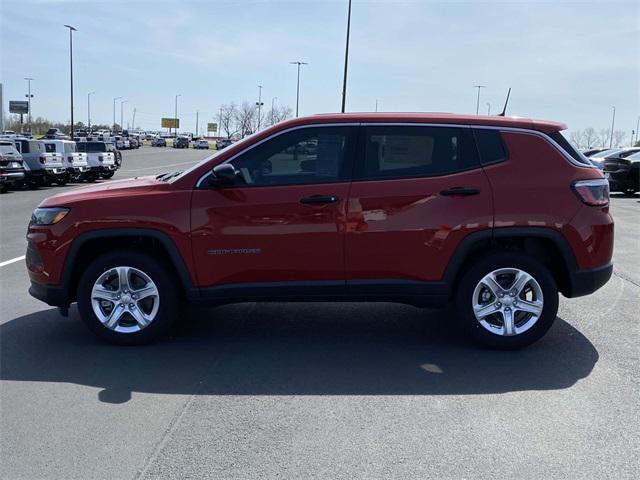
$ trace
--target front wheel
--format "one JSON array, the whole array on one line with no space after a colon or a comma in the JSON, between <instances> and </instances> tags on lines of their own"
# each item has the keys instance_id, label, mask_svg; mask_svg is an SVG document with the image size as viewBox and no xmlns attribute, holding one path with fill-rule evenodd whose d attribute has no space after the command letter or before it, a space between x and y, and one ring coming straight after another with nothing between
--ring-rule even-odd
<instances>
[{"instance_id":1,"label":"front wheel","mask_svg":"<svg viewBox=\"0 0 640 480\"><path fill-rule=\"evenodd\" d=\"M81 277L77 293L78 307L82 319L89 329L99 337L111 343L123 345L136 345L154 342L167 334L176 319L178 310L178 298L176 285L166 268L155 258L136 251L119 251L100 256L90 264Z\"/></svg>"},{"instance_id":2,"label":"front wheel","mask_svg":"<svg viewBox=\"0 0 640 480\"><path fill-rule=\"evenodd\" d=\"M522 254L506 252L498 252L489 255L473 263L463 274L458 286L455 299L458 318L465 330L478 342L484 346L497 349L516 349L525 347L539 340L550 328L555 320L558 308L558 290L554 278L545 266L534 258Z\"/></svg>"}]
</instances>

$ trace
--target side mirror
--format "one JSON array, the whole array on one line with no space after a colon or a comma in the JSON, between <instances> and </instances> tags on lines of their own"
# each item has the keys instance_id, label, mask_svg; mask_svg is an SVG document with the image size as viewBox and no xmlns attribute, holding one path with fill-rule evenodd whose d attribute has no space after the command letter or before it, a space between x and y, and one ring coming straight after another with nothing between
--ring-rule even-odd
<instances>
[{"instance_id":1,"label":"side mirror","mask_svg":"<svg viewBox=\"0 0 640 480\"><path fill-rule=\"evenodd\" d=\"M236 177L236 171L234 167L230 164L229 163L218 165L212 169L213 177L212 184L225 185L231 185L235 183Z\"/></svg>"}]
</instances>

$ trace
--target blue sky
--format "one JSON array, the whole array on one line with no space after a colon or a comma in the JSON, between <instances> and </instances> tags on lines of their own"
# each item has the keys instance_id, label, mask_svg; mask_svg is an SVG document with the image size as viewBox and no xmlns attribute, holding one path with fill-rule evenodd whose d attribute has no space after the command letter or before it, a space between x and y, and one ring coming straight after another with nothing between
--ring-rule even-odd
<instances>
[{"instance_id":1,"label":"blue sky","mask_svg":"<svg viewBox=\"0 0 640 480\"><path fill-rule=\"evenodd\" d=\"M91 101L93 122L111 123L114 96L125 97L125 124L136 107L136 124L146 129L159 129L159 117L173 115L174 95L179 93L179 116L184 130L194 130L196 109L202 119L211 121L221 103L257 101L258 84L263 85L263 100L268 107L275 96L280 102L295 106L296 69L289 61L306 60L301 79L301 115L340 110L347 0L231 1L58 1L2 0L0 15L1 80L4 86L5 112L9 99L23 99L27 89L23 77L33 77L33 115L68 122L69 106L68 31L62 25L74 24L75 117L86 122L88 91L95 91ZM627 131L627 140L640 114L640 2L607 1L572 2L558 1L432 1L354 0L347 103L347 111L373 111L377 99L381 111L438 111L476 113L476 84L488 85L481 93L481 111L486 112L490 101L492 114L501 109L508 87L513 87L509 114L564 121L573 129L609 127L612 105L617 106L616 127Z\"/></svg>"}]
</instances>

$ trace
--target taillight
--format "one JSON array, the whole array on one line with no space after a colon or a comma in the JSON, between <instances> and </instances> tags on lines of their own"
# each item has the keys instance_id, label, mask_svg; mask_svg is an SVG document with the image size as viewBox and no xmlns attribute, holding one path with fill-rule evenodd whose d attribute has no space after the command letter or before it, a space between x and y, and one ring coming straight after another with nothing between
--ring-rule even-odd
<instances>
[{"instance_id":1,"label":"taillight","mask_svg":"<svg viewBox=\"0 0 640 480\"><path fill-rule=\"evenodd\" d=\"M40 155L39 160L41 164L45 164L46 162L46 158L45 156L41 156Z\"/></svg>"},{"instance_id":2,"label":"taillight","mask_svg":"<svg viewBox=\"0 0 640 480\"><path fill-rule=\"evenodd\" d=\"M574 182L572 186L579 198L586 204L592 206L605 206L609 204L609 184L607 179L593 179L591 180L582 180Z\"/></svg>"},{"instance_id":3,"label":"taillight","mask_svg":"<svg viewBox=\"0 0 640 480\"><path fill-rule=\"evenodd\" d=\"M73 156L68 156L68 161L71 163L73 163Z\"/></svg>"},{"instance_id":4,"label":"taillight","mask_svg":"<svg viewBox=\"0 0 640 480\"><path fill-rule=\"evenodd\" d=\"M103 155L99 155L98 159L100 160L98 161L102 161L100 162L104 161L104 157Z\"/></svg>"}]
</instances>

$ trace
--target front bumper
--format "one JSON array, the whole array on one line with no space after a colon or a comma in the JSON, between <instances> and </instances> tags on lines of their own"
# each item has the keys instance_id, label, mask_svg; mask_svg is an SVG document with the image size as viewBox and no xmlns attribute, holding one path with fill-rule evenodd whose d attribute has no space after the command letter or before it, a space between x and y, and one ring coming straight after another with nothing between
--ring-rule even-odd
<instances>
[{"instance_id":1,"label":"front bumper","mask_svg":"<svg viewBox=\"0 0 640 480\"><path fill-rule=\"evenodd\" d=\"M571 298L588 295L594 292L606 284L612 275L613 271L613 262L607 264L596 268L575 270L569 274L569 287L567 291L563 292L566 297Z\"/></svg>"},{"instance_id":2,"label":"front bumper","mask_svg":"<svg viewBox=\"0 0 640 480\"><path fill-rule=\"evenodd\" d=\"M17 181L23 180L25 176L24 170L14 170L16 171L9 170L5 170L0 172L0 183L13 183Z\"/></svg>"},{"instance_id":3,"label":"front bumper","mask_svg":"<svg viewBox=\"0 0 640 480\"><path fill-rule=\"evenodd\" d=\"M51 306L64 307L68 307L69 304L66 291L63 287L55 285L46 285L31 281L31 285L28 290L30 295L39 300Z\"/></svg>"}]
</instances>

